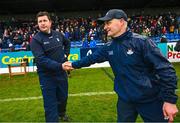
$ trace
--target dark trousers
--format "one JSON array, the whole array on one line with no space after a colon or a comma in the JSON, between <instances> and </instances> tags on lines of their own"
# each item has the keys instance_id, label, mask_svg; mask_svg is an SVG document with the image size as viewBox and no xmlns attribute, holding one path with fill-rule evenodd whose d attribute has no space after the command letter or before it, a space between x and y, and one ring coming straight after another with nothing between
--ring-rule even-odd
<instances>
[{"instance_id":1,"label":"dark trousers","mask_svg":"<svg viewBox=\"0 0 180 123\"><path fill-rule=\"evenodd\" d=\"M58 122L59 116L61 116L65 115L66 109L67 100L68 96L68 84L67 80L62 80L64 81L53 82L55 81L44 81L39 83L41 83L41 87L43 98L44 103L45 115L46 122Z\"/></svg>"},{"instance_id":2,"label":"dark trousers","mask_svg":"<svg viewBox=\"0 0 180 123\"><path fill-rule=\"evenodd\" d=\"M139 113L140 117L141 116L145 123L146 122L167 122L169 121L165 120L164 119L162 108L163 104L162 100L160 100L158 99L151 102L145 103L131 103L122 101L119 97L118 99L117 108L117 113L118 117L117 121L120 122L135 122Z\"/></svg>"}]
</instances>

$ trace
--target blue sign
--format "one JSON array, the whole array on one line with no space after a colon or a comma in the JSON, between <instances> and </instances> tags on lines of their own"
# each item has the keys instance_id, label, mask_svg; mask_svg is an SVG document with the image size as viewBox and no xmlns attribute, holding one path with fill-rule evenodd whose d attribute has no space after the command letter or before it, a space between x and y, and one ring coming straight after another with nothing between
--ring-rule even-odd
<instances>
[{"instance_id":1,"label":"blue sign","mask_svg":"<svg viewBox=\"0 0 180 123\"><path fill-rule=\"evenodd\" d=\"M14 52L0 53L0 61L1 59L0 64L0 68L6 68L7 66L7 64L9 64L17 62L21 62L23 58L27 58L30 66L32 66L34 56L33 58L33 56L31 51L20 51L18 52Z\"/></svg>"},{"instance_id":2,"label":"blue sign","mask_svg":"<svg viewBox=\"0 0 180 123\"><path fill-rule=\"evenodd\" d=\"M33 61L34 57L31 51L21 51L17 52L14 52L0 53L0 68L7 68L7 65L12 63L21 62L23 58L27 58L29 63L29 66L33 66ZM68 60L71 61L81 60L80 59L80 49L78 48L71 48L70 51L70 55L68 56Z\"/></svg>"},{"instance_id":3,"label":"blue sign","mask_svg":"<svg viewBox=\"0 0 180 123\"><path fill-rule=\"evenodd\" d=\"M72 61L70 62L80 60L80 48L71 48L70 51L70 53L68 57L68 61Z\"/></svg>"},{"instance_id":4,"label":"blue sign","mask_svg":"<svg viewBox=\"0 0 180 123\"><path fill-rule=\"evenodd\" d=\"M164 56L167 58L167 53L168 55L167 50L168 50L167 47L167 43L158 43L157 47L158 45L158 47L161 51L161 52L163 55Z\"/></svg>"}]
</instances>

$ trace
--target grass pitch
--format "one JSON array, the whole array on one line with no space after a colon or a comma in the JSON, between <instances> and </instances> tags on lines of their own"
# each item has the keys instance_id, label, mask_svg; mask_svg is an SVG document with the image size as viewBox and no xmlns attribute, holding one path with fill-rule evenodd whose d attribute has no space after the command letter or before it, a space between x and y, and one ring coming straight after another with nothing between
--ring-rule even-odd
<instances>
[{"instance_id":1,"label":"grass pitch","mask_svg":"<svg viewBox=\"0 0 180 123\"><path fill-rule=\"evenodd\" d=\"M41 92L40 90L38 77L36 73L29 73L25 76L13 76L10 80L8 75L0 75L0 122L45 122L44 116L43 103L42 98L36 98L41 96ZM67 110L68 115L70 116L73 122L116 122L117 117L116 112L116 106L117 98L116 94L107 94L103 95L93 95L89 96L85 95L79 96L69 96ZM93 92L113 92L113 81L104 73L104 69L113 76L112 72L110 68L95 68L91 69L82 69L76 70L71 72L71 78L69 78L69 94L85 94ZM180 79L180 63L173 63L176 70L177 75ZM179 112L175 120L176 121L180 122L180 114ZM179 99L177 105L180 110L180 102ZM178 89L177 92L178 96L180 97L180 92ZM178 81L178 88L180 88L180 81ZM138 118L137 121L142 121L141 118ZM36 97L35 99L28 97ZM8 98L10 100L4 100ZM16 98L18 100L12 100Z\"/></svg>"}]
</instances>

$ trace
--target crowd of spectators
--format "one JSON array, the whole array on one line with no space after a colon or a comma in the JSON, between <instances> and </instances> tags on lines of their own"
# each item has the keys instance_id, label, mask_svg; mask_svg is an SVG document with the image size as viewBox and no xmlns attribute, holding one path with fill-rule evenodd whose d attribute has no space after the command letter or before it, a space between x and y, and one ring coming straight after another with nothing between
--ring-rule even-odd
<instances>
[{"instance_id":1,"label":"crowd of spectators","mask_svg":"<svg viewBox=\"0 0 180 123\"><path fill-rule=\"evenodd\" d=\"M167 33L174 33L178 34L180 30L180 16L178 16L175 14L170 13L166 14L157 16L149 16L151 15L143 16L135 16L130 18L129 26L133 31L134 32L149 36L156 36L165 35Z\"/></svg>"},{"instance_id":2,"label":"crowd of spectators","mask_svg":"<svg viewBox=\"0 0 180 123\"><path fill-rule=\"evenodd\" d=\"M93 47L97 44L92 41L98 41L107 42L107 39L105 31L103 30L103 26L97 23L96 19L90 17L86 18L73 18L63 19L57 16L53 16L53 29L54 29L61 32L65 35L65 37L69 38L71 42L84 42L83 46L87 47L91 43ZM129 27L133 32L152 37L161 37L166 35L167 34L180 34L180 16L177 15L173 13L168 13L166 14L154 16L149 15L143 16L144 15L129 16L128 21ZM30 50L29 45L30 42L34 34L38 33L38 29L35 21L25 21L13 19L10 21L6 21L0 22L0 49L4 49L8 48L12 51L17 50Z\"/></svg>"}]
</instances>

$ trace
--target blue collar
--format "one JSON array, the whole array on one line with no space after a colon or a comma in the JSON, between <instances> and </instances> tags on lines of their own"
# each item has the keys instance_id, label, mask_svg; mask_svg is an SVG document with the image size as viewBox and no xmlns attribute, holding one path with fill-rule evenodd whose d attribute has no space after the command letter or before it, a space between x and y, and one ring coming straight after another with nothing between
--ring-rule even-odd
<instances>
[{"instance_id":1,"label":"blue collar","mask_svg":"<svg viewBox=\"0 0 180 123\"><path fill-rule=\"evenodd\" d=\"M47 33L40 31L43 35L47 35L48 37L51 36L52 36L52 34L53 30L52 29L50 33Z\"/></svg>"},{"instance_id":2,"label":"blue collar","mask_svg":"<svg viewBox=\"0 0 180 123\"><path fill-rule=\"evenodd\" d=\"M130 29L128 28L126 32L117 37L113 38L111 38L115 41L124 41L122 40L127 39L132 36L132 33Z\"/></svg>"}]
</instances>

